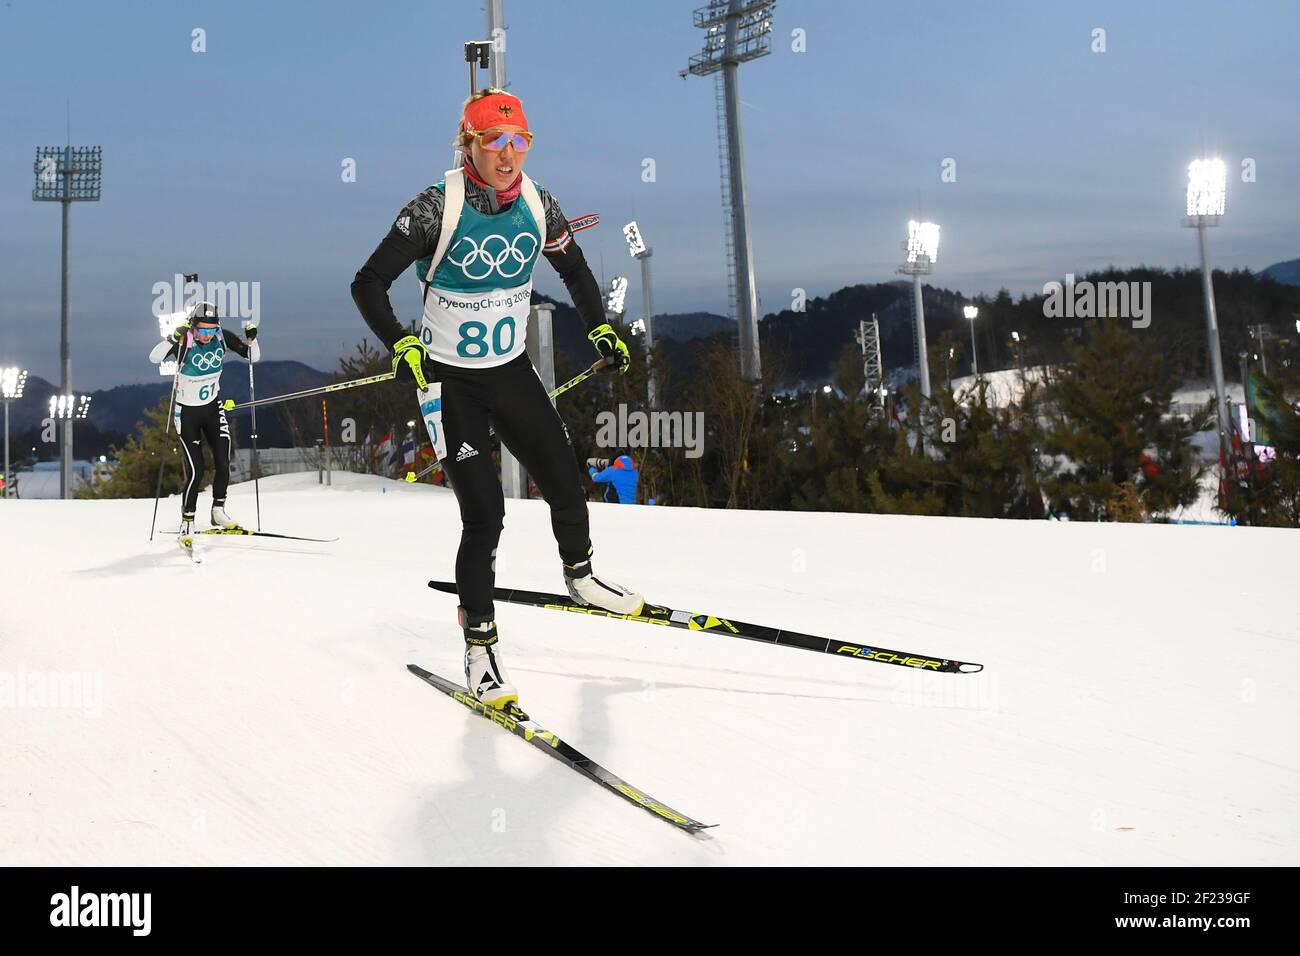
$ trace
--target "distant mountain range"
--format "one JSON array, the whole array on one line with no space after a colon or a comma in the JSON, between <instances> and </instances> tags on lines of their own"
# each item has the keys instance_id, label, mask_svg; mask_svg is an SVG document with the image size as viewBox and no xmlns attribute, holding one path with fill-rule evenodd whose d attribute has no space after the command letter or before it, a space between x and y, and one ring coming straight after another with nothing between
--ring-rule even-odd
<instances>
[{"instance_id":1,"label":"distant mountain range","mask_svg":"<svg viewBox=\"0 0 1300 956\"><path fill-rule=\"evenodd\" d=\"M146 409L153 407L168 394L170 379L159 378L158 382L123 385L94 391L87 421L104 433L135 434ZM263 361L256 365L256 391L261 398L329 384L334 375L295 361ZM683 342L735 327L727 317L702 312L686 314L656 316L655 336ZM48 415L49 398L58 393L57 387L43 378L33 376L28 379L23 399L11 405L11 428L16 433L37 425ZM582 334L582 325L571 305L556 303L558 312L574 311L572 318L563 315L556 323L556 342L559 347L584 358L593 348ZM263 447L288 447L293 443L278 415L269 414L258 417L259 444ZM221 396L240 402L247 401L249 393L248 379L242 363L235 363L221 379Z\"/></svg>"},{"instance_id":2,"label":"distant mountain range","mask_svg":"<svg viewBox=\"0 0 1300 956\"><path fill-rule=\"evenodd\" d=\"M1263 270L1261 274L1269 276L1278 282L1287 284L1300 286L1300 258L1288 261L1276 263Z\"/></svg>"},{"instance_id":3,"label":"distant mountain range","mask_svg":"<svg viewBox=\"0 0 1300 956\"><path fill-rule=\"evenodd\" d=\"M160 377L156 383L123 385L90 393L92 399L87 421L102 431L133 435L147 410L167 396L171 380ZM256 389L264 397L313 387L331 382L331 375L296 361L265 361L256 365ZM23 398L11 405L11 429L18 431L38 425L48 414L49 398L60 391L53 384L39 377L32 376L28 379ZM222 377L222 396L239 402L248 400L249 390L248 378L242 364L230 366L229 372ZM259 417L259 441L265 447L288 446L291 442L277 415Z\"/></svg>"},{"instance_id":4,"label":"distant mountain range","mask_svg":"<svg viewBox=\"0 0 1300 956\"><path fill-rule=\"evenodd\" d=\"M728 317L706 312L694 312L696 313L655 315L653 331L655 338L668 338L680 343L726 331L734 331L736 322Z\"/></svg>"},{"instance_id":5,"label":"distant mountain range","mask_svg":"<svg viewBox=\"0 0 1300 956\"><path fill-rule=\"evenodd\" d=\"M656 314L653 333L657 339L664 338L681 343L735 329L735 322L726 316L705 312L694 312L677 314ZM553 321L555 342L558 348L573 355L580 360L592 351L583 333L583 324L578 317L573 306L534 291L533 302L548 302L556 308ZM630 321L639 317L640 311L634 310L625 316L625 320Z\"/></svg>"}]
</instances>

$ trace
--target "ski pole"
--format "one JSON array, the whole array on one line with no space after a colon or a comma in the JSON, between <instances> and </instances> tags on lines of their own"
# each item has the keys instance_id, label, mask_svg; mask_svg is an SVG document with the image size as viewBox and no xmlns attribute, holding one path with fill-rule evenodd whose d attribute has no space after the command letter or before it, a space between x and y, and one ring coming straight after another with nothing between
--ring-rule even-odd
<instances>
[{"instance_id":1,"label":"ski pole","mask_svg":"<svg viewBox=\"0 0 1300 956\"><path fill-rule=\"evenodd\" d=\"M345 382L331 384L273 397L236 404L233 399L227 399L223 406L226 412L262 406L374 384L395 380L395 373L389 372ZM585 380L593 374L611 364L611 360L603 358L594 363L591 367L549 393L550 397L554 398Z\"/></svg>"},{"instance_id":2,"label":"ski pole","mask_svg":"<svg viewBox=\"0 0 1300 956\"><path fill-rule=\"evenodd\" d=\"M441 467L441 461L436 460L418 473L408 472L404 480L409 483L415 483L431 473L435 470Z\"/></svg>"},{"instance_id":3,"label":"ski pole","mask_svg":"<svg viewBox=\"0 0 1300 956\"><path fill-rule=\"evenodd\" d=\"M548 397L552 400L584 381L592 375L613 364L613 359L601 358L581 373L548 393Z\"/></svg>"},{"instance_id":4,"label":"ski pole","mask_svg":"<svg viewBox=\"0 0 1300 956\"><path fill-rule=\"evenodd\" d=\"M261 533L260 513L259 466L257 448L257 437L256 408L253 406L251 414L251 462L253 470L255 493L257 529ZM249 361L248 366L250 390L250 403L255 407L255 392L253 363Z\"/></svg>"},{"instance_id":5,"label":"ski pole","mask_svg":"<svg viewBox=\"0 0 1300 956\"><path fill-rule=\"evenodd\" d=\"M185 359L188 343L187 338L185 351L178 347L178 354L176 370L174 374L164 433L164 442L170 431L170 425L173 418L179 375ZM149 541L153 540L156 524L156 518L161 489L165 460L165 447L160 453L160 462L157 475L155 496Z\"/></svg>"},{"instance_id":6,"label":"ski pole","mask_svg":"<svg viewBox=\"0 0 1300 956\"><path fill-rule=\"evenodd\" d=\"M335 383L278 396L236 404L232 399L227 399L223 406L225 412L268 405L296 399L394 380L395 376L394 371L344 382Z\"/></svg>"}]
</instances>

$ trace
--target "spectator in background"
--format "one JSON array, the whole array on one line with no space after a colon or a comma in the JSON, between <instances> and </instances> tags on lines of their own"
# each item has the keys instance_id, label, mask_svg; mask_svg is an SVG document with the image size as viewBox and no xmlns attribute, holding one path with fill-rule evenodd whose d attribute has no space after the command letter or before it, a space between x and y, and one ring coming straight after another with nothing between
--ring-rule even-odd
<instances>
[{"instance_id":1,"label":"spectator in background","mask_svg":"<svg viewBox=\"0 0 1300 956\"><path fill-rule=\"evenodd\" d=\"M637 492L639 481L639 475L631 454L623 454L611 459L588 458L587 462L589 475L594 483L606 485L602 500L611 503L637 504Z\"/></svg>"}]
</instances>

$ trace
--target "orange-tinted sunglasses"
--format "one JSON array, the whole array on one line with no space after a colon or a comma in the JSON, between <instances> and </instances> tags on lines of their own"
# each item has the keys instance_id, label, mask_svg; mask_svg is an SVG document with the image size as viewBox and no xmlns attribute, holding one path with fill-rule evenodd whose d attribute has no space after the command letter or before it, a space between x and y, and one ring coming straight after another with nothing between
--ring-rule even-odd
<instances>
[{"instance_id":1,"label":"orange-tinted sunglasses","mask_svg":"<svg viewBox=\"0 0 1300 956\"><path fill-rule=\"evenodd\" d=\"M526 152L530 149L534 134L528 131L517 131L511 132L491 129L483 131L474 131L470 134L477 138L482 148L491 151L501 151L508 145L513 146L514 150L521 153Z\"/></svg>"}]
</instances>

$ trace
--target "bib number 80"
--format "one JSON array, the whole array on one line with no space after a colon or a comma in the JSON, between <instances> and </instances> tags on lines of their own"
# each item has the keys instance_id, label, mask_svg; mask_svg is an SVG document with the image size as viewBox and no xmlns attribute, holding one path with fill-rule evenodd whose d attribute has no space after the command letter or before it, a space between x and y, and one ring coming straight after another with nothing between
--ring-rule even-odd
<instances>
[{"instance_id":1,"label":"bib number 80","mask_svg":"<svg viewBox=\"0 0 1300 956\"><path fill-rule=\"evenodd\" d=\"M506 316L498 321L492 329L490 343L488 339L488 328L485 323L475 320L466 321L459 326L460 339L456 347L456 354L463 358L483 358L489 355L506 355L513 349L516 339L516 325L514 317Z\"/></svg>"}]
</instances>

